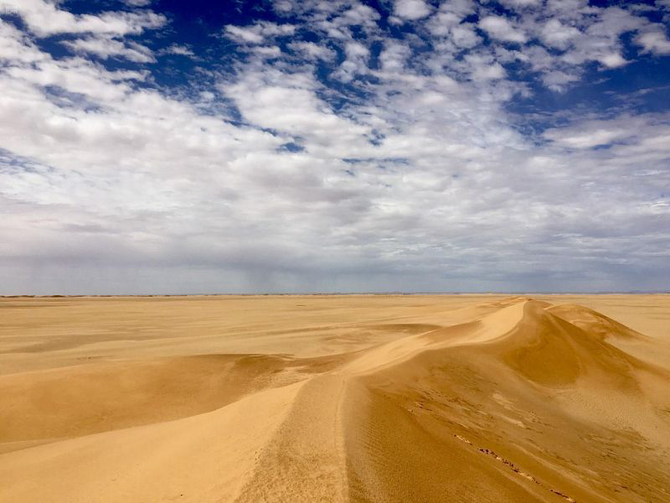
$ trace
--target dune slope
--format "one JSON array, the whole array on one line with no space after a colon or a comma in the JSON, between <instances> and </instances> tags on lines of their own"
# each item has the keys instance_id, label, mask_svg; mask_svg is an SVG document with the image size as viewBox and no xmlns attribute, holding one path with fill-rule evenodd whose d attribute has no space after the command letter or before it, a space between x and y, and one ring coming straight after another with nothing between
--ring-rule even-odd
<instances>
[{"instance_id":1,"label":"dune slope","mask_svg":"<svg viewBox=\"0 0 670 503\"><path fill-rule=\"evenodd\" d=\"M664 361L645 358L626 347L665 350L664 342L645 336L597 312L578 305L557 305L522 297L487 299L447 309L438 302L399 311L399 316L357 316L343 324L338 345L338 325L300 335L300 319L283 337L311 337L310 345L327 344L313 355L213 353L209 338L205 355L153 356L143 348L133 359L126 348L120 357L42 368L47 364L30 362L29 371L13 371L0 376L0 501L101 501L366 501L375 502L442 501L670 501L670 372ZM355 339L358 330L368 346ZM66 356L49 354L50 362Z\"/></svg>"}]
</instances>

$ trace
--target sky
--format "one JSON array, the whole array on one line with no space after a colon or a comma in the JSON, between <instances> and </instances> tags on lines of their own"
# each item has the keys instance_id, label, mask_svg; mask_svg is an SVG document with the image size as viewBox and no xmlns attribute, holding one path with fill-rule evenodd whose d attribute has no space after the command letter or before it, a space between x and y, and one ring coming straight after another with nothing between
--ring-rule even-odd
<instances>
[{"instance_id":1,"label":"sky","mask_svg":"<svg viewBox=\"0 0 670 503\"><path fill-rule=\"evenodd\" d=\"M0 0L0 294L137 294L351 292L583 292L668 290L670 282L670 0L613 2L580 0L230 0Z\"/></svg>"}]
</instances>

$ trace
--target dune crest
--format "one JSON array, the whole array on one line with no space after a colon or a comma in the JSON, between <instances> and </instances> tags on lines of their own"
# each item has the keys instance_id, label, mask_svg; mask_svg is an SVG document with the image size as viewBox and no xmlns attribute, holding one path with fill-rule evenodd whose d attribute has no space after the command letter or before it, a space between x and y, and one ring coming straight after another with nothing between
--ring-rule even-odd
<instances>
[{"instance_id":1,"label":"dune crest","mask_svg":"<svg viewBox=\"0 0 670 503\"><path fill-rule=\"evenodd\" d=\"M558 305L525 297L490 299L446 309L439 298L428 308L403 309L396 318L383 313L329 327L308 328L297 323L278 337L310 337L310 345L325 344L332 350L313 355L217 353L208 338L206 355L152 356L148 350L138 350L139 358L119 357L0 375L0 501L239 501L670 501L670 473L664 468L670 452L670 378L668 368L626 352L624 344L663 344L591 309L576 305ZM49 358L66 358L67 342ZM358 331L368 343L362 347L353 334Z\"/></svg>"}]
</instances>

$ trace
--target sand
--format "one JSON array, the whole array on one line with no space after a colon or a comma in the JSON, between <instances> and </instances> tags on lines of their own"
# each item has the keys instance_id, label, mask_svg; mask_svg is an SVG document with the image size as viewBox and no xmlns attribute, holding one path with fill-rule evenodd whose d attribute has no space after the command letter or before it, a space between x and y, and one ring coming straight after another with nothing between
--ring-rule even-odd
<instances>
[{"instance_id":1,"label":"sand","mask_svg":"<svg viewBox=\"0 0 670 503\"><path fill-rule=\"evenodd\" d=\"M0 307L0 502L257 502L261 501L478 502L578 501L583 502L670 502L670 295L537 296L464 295L458 296L330 296L43 298L3 298Z\"/></svg>"}]
</instances>

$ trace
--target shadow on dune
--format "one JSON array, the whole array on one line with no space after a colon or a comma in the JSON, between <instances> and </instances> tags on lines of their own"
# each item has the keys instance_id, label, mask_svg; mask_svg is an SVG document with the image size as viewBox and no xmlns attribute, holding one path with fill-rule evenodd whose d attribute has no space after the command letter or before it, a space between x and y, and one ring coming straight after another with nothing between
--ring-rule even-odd
<instances>
[{"instance_id":1,"label":"shadow on dune","mask_svg":"<svg viewBox=\"0 0 670 503\"><path fill-rule=\"evenodd\" d=\"M670 375L667 371L636 359L606 342L609 337L644 337L597 313L578 306L552 307L545 303L521 300L524 308L512 329L481 342L450 344L454 338L474 331L484 320L429 335L432 344L406 361L354 379L347 431L347 459L352 501L550 501L558 499L584 501L669 501L670 477L662 467L670 445Z\"/></svg>"}]
</instances>

